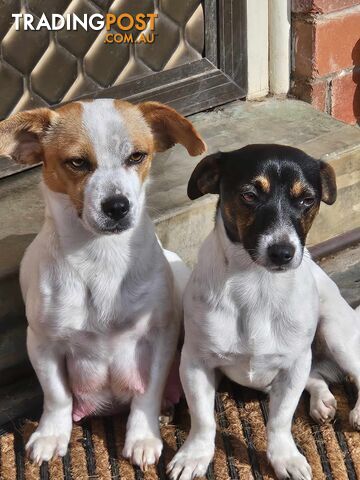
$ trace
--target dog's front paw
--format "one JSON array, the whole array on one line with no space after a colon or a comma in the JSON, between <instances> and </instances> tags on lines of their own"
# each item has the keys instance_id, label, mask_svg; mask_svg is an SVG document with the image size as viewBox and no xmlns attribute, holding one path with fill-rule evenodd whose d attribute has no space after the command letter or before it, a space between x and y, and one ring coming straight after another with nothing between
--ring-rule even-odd
<instances>
[{"instance_id":1,"label":"dog's front paw","mask_svg":"<svg viewBox=\"0 0 360 480\"><path fill-rule=\"evenodd\" d=\"M171 480L190 480L197 476L204 476L213 457L214 449L212 445L207 446L205 445L196 445L196 443L186 443L177 453L167 467L167 473Z\"/></svg>"},{"instance_id":2,"label":"dog's front paw","mask_svg":"<svg viewBox=\"0 0 360 480\"><path fill-rule=\"evenodd\" d=\"M162 449L162 442L160 438L150 436L146 438L126 438L125 445L123 451L123 456L128 459L129 459L131 463L140 467L142 471L146 471L149 465L157 464L161 455Z\"/></svg>"},{"instance_id":3,"label":"dog's front paw","mask_svg":"<svg viewBox=\"0 0 360 480\"><path fill-rule=\"evenodd\" d=\"M354 409L350 411L349 417L349 421L353 429L354 428L356 430L360 430L360 408L356 406L355 407Z\"/></svg>"},{"instance_id":4,"label":"dog's front paw","mask_svg":"<svg viewBox=\"0 0 360 480\"><path fill-rule=\"evenodd\" d=\"M336 412L337 404L335 397L329 392L325 393L327 394L316 396L312 395L310 399L310 415L316 422L321 424L330 421L334 418Z\"/></svg>"},{"instance_id":5,"label":"dog's front paw","mask_svg":"<svg viewBox=\"0 0 360 480\"><path fill-rule=\"evenodd\" d=\"M41 465L43 461L48 461L52 459L55 455L63 456L66 454L68 446L69 440L69 436L67 433L61 434L62 433L49 435L37 430L31 436L26 446L26 450L31 460L40 465Z\"/></svg>"},{"instance_id":6,"label":"dog's front paw","mask_svg":"<svg viewBox=\"0 0 360 480\"><path fill-rule=\"evenodd\" d=\"M43 461L50 461L55 455L63 456L66 454L71 434L72 426L71 415L70 411L63 411L59 412L53 412L52 414L44 413L41 418L37 429L31 436L25 447L30 459L40 465L41 465Z\"/></svg>"},{"instance_id":7,"label":"dog's front paw","mask_svg":"<svg viewBox=\"0 0 360 480\"><path fill-rule=\"evenodd\" d=\"M272 466L278 479L286 479L290 478L294 480L312 480L312 475L311 468L304 456L297 452L291 455L286 455L279 453L280 454L268 456Z\"/></svg>"}]
</instances>

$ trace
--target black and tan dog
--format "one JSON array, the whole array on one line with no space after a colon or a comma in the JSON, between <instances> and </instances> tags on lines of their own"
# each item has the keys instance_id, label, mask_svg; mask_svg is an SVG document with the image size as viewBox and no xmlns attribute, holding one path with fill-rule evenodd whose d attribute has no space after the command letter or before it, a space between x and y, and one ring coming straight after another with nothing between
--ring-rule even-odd
<instances>
[{"instance_id":1,"label":"black and tan dog","mask_svg":"<svg viewBox=\"0 0 360 480\"><path fill-rule=\"evenodd\" d=\"M207 193L219 194L215 227L202 245L197 264L185 292L185 339L181 363L181 378L190 410L192 423L189 437L170 464L168 470L172 479L188 480L205 473L214 452L215 424L213 412L215 388L215 371L219 370L237 383L270 393L270 411L267 425L268 441L268 457L278 478L311 479L311 468L298 450L291 434L292 417L305 386L311 394L311 413L319 422L332 418L335 412L336 402L327 385L328 380L336 380L344 372L351 373L359 389L360 383L360 320L358 315L344 300L335 284L311 259L305 247L306 237L322 201L331 205L336 199L335 175L331 166L324 162L316 160L297 149L278 145L249 145L237 151L212 155L204 158L194 170L188 185L189 198L195 199ZM353 426L359 428L360 406L359 400L349 416ZM324 350L313 357L311 347L315 335Z\"/></svg>"}]
</instances>

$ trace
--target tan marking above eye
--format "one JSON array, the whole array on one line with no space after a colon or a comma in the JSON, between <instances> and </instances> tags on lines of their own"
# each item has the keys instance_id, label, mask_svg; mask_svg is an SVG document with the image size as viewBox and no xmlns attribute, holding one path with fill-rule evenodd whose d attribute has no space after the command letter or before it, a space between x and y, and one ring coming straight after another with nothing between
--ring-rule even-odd
<instances>
[{"instance_id":1,"label":"tan marking above eye","mask_svg":"<svg viewBox=\"0 0 360 480\"><path fill-rule=\"evenodd\" d=\"M267 177L263 175L258 175L254 180L254 182L263 192L268 193L270 192L270 181Z\"/></svg>"},{"instance_id":2,"label":"tan marking above eye","mask_svg":"<svg viewBox=\"0 0 360 480\"><path fill-rule=\"evenodd\" d=\"M297 180L293 183L293 184L290 190L290 193L292 197L299 197L304 193L305 187L303 183L301 181Z\"/></svg>"}]
</instances>

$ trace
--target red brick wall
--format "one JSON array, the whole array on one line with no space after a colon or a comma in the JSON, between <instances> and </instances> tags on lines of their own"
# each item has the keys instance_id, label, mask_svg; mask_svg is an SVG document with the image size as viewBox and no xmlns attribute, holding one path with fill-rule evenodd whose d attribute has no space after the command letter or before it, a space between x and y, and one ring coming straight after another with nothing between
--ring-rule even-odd
<instances>
[{"instance_id":1,"label":"red brick wall","mask_svg":"<svg viewBox=\"0 0 360 480\"><path fill-rule=\"evenodd\" d=\"M360 1L348 0L292 0L292 70L291 93L297 97L311 103L318 109L326 112L338 119L351 124L360 123Z\"/></svg>"}]
</instances>

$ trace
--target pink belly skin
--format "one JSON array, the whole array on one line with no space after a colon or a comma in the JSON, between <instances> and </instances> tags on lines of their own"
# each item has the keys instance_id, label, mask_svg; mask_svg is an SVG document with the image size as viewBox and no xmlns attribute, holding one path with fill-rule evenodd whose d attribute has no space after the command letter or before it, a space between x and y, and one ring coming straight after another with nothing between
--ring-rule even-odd
<instances>
[{"instance_id":1,"label":"pink belly skin","mask_svg":"<svg viewBox=\"0 0 360 480\"><path fill-rule=\"evenodd\" d=\"M132 372L122 373L122 375L112 375L112 388L115 392L115 394L121 395L122 393L143 394L145 391L147 386L147 382L138 370L133 370Z\"/></svg>"},{"instance_id":2,"label":"pink belly skin","mask_svg":"<svg viewBox=\"0 0 360 480\"><path fill-rule=\"evenodd\" d=\"M73 397L73 408L72 417L74 422L78 422L84 418L90 416L115 415L123 412L128 410L128 404L130 403L131 397L127 398L126 404L118 402L112 398L108 403L101 402L97 403L96 399L91 399L79 398Z\"/></svg>"},{"instance_id":3,"label":"pink belly skin","mask_svg":"<svg viewBox=\"0 0 360 480\"><path fill-rule=\"evenodd\" d=\"M95 413L94 406L94 404L93 404L88 401L81 399L78 398L74 396L73 399L73 411L72 413L73 421L76 422L80 421L83 418L91 415Z\"/></svg>"},{"instance_id":4,"label":"pink belly skin","mask_svg":"<svg viewBox=\"0 0 360 480\"><path fill-rule=\"evenodd\" d=\"M108 389L109 380L107 367L104 363L81 358L67 357L67 367L70 385L73 396L73 420L78 421L85 417L96 413L103 410L104 406L109 404L109 396L105 393Z\"/></svg>"},{"instance_id":5,"label":"pink belly skin","mask_svg":"<svg viewBox=\"0 0 360 480\"><path fill-rule=\"evenodd\" d=\"M73 419L76 423L86 416L113 413L117 412L121 404L128 403L134 395L140 395L145 393L149 378L149 356L145 354L143 358L138 358L137 364L114 368L109 368L106 364L81 360L68 359L68 370L70 383L73 396ZM177 404L181 399L183 392L179 375L180 353L177 352L169 373L164 393L163 409Z\"/></svg>"}]
</instances>

